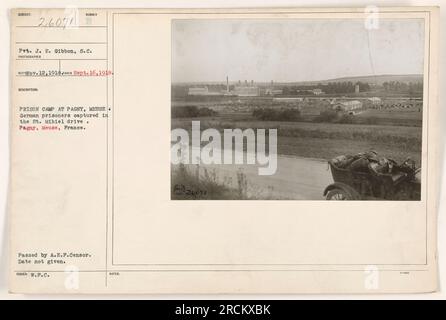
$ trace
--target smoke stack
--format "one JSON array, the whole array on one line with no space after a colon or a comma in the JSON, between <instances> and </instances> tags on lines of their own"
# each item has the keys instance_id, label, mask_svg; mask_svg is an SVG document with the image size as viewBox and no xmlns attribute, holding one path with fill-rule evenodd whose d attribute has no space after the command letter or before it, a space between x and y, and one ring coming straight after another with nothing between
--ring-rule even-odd
<instances>
[{"instance_id":1,"label":"smoke stack","mask_svg":"<svg viewBox=\"0 0 446 320\"><path fill-rule=\"evenodd\" d=\"M226 80L227 89L226 89L229 94L229 80L227 75Z\"/></svg>"}]
</instances>

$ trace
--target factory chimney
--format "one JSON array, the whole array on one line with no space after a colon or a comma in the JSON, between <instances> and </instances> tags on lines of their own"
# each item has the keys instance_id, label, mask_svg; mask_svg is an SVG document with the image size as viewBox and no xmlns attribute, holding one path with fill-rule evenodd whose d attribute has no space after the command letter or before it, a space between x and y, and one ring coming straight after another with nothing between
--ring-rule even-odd
<instances>
[{"instance_id":1,"label":"factory chimney","mask_svg":"<svg viewBox=\"0 0 446 320\"><path fill-rule=\"evenodd\" d=\"M229 92L229 80L227 75L226 80L226 90L228 94Z\"/></svg>"},{"instance_id":2,"label":"factory chimney","mask_svg":"<svg viewBox=\"0 0 446 320\"><path fill-rule=\"evenodd\" d=\"M245 85L247 86L248 85L248 81L246 79L245 81Z\"/></svg>"}]
</instances>

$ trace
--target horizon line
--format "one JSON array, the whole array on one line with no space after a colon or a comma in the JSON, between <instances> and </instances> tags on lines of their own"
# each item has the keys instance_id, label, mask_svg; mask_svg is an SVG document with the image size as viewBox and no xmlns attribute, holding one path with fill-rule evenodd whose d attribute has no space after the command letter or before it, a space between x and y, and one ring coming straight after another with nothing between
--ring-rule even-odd
<instances>
[{"instance_id":1,"label":"horizon line","mask_svg":"<svg viewBox=\"0 0 446 320\"><path fill-rule=\"evenodd\" d=\"M423 77L424 73L408 73L406 74L390 74L368 75L344 76L333 78L314 80L288 80L290 81L282 80L276 80L272 79L269 81L256 81L253 79L247 79L232 81L232 83L239 82L239 81L243 83L247 80L250 84L252 80L255 83L269 83L272 81L275 83L288 83L321 82L332 81L344 79L349 78L374 77L391 76L419 76ZM199 83L226 83L226 78L221 80L211 80L189 81L171 81L171 84ZM231 81L228 82L231 83Z\"/></svg>"}]
</instances>

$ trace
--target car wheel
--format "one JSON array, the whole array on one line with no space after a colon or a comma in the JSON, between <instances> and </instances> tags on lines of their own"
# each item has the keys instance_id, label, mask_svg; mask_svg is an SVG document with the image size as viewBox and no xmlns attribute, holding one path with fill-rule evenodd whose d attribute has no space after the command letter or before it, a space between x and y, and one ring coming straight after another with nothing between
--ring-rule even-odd
<instances>
[{"instance_id":1,"label":"car wheel","mask_svg":"<svg viewBox=\"0 0 446 320\"><path fill-rule=\"evenodd\" d=\"M347 191L340 189L336 188L329 191L326 196L326 200L334 200L338 201L347 200L353 200L353 198L350 193L347 192Z\"/></svg>"}]
</instances>

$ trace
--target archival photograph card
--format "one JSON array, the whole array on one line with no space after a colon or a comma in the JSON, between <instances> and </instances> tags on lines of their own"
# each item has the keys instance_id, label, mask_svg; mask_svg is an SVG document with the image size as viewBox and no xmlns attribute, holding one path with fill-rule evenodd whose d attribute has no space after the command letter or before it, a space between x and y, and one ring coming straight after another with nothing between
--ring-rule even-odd
<instances>
[{"instance_id":1,"label":"archival photograph card","mask_svg":"<svg viewBox=\"0 0 446 320\"><path fill-rule=\"evenodd\" d=\"M363 8L143 9L15 9L11 11L11 173L8 209L10 217L10 291L14 293L256 293L401 293L432 292L437 290L436 220L439 185L438 24L438 7L407 7L395 8L370 6Z\"/></svg>"}]
</instances>

